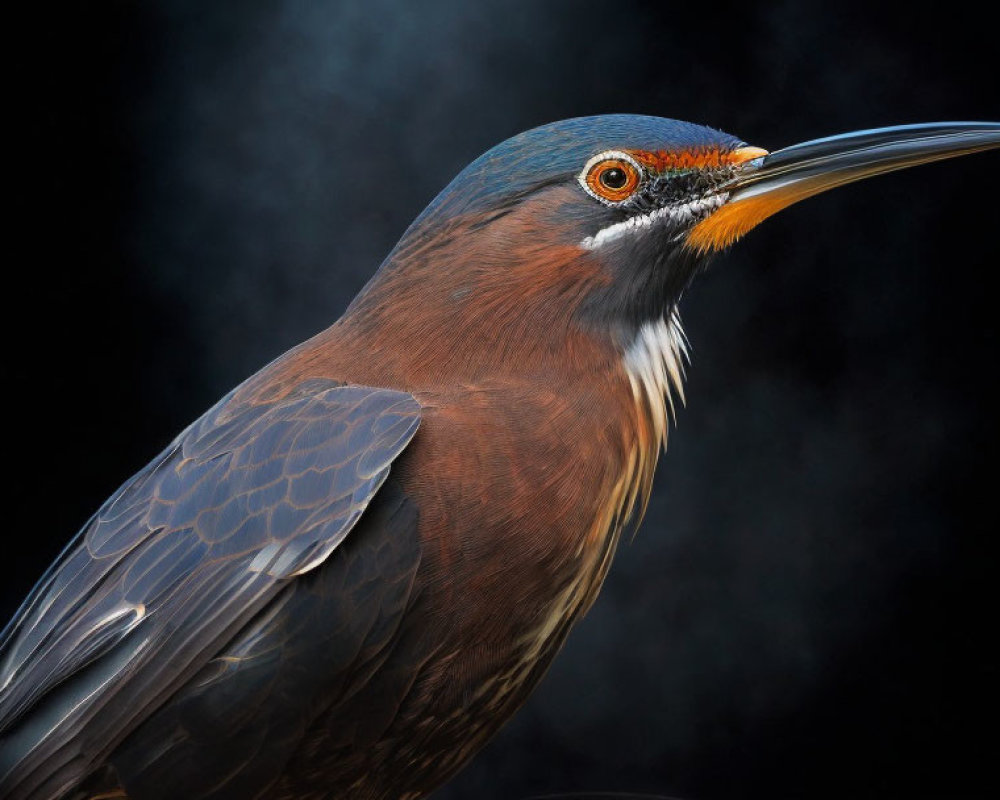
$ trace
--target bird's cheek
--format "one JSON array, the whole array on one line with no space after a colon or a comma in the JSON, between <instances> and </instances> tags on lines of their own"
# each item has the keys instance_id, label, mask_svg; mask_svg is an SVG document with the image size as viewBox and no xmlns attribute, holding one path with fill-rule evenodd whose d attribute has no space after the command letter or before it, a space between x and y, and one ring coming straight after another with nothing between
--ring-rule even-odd
<instances>
[{"instance_id":1,"label":"bird's cheek","mask_svg":"<svg viewBox=\"0 0 1000 800\"><path fill-rule=\"evenodd\" d=\"M540 239L554 244L567 245L576 245L593 232L615 221L611 218L620 215L585 194L577 187L554 187L525 203L523 210L537 227Z\"/></svg>"}]
</instances>

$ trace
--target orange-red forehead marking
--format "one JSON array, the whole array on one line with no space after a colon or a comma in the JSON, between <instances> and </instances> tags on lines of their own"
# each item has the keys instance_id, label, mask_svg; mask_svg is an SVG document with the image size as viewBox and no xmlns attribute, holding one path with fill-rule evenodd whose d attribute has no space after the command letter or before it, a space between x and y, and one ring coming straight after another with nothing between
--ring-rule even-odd
<instances>
[{"instance_id":1,"label":"orange-red forehead marking","mask_svg":"<svg viewBox=\"0 0 1000 800\"><path fill-rule=\"evenodd\" d=\"M624 150L644 167L653 172L664 172L672 170L699 168L718 168L728 166L737 166L750 160L766 156L769 152L758 147L744 146L732 149L725 149L717 147L708 147L669 151Z\"/></svg>"}]
</instances>

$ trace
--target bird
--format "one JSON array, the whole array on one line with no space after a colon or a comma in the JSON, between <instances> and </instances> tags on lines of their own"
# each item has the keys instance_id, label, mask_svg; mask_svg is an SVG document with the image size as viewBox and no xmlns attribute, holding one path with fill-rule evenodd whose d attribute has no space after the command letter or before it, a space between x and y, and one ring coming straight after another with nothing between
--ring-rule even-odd
<instances>
[{"instance_id":1,"label":"bird","mask_svg":"<svg viewBox=\"0 0 1000 800\"><path fill-rule=\"evenodd\" d=\"M688 348L678 309L683 293L714 256L778 210L830 188L900 168L1000 147L1000 122L949 122L862 130L768 151L710 127L658 117L617 114L562 120L516 135L473 161L422 211L338 321L247 378L193 423L104 502L43 575L0 636L0 795L11 800L328 799L421 799L456 773L521 706L597 596L623 533L638 526L650 495L652 476L683 394Z\"/></svg>"}]
</instances>

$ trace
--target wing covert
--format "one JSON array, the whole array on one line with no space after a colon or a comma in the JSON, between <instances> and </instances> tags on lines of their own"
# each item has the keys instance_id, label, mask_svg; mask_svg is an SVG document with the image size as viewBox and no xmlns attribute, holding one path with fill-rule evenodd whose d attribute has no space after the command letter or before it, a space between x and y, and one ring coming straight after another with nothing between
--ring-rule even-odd
<instances>
[{"instance_id":1,"label":"wing covert","mask_svg":"<svg viewBox=\"0 0 1000 800\"><path fill-rule=\"evenodd\" d=\"M205 662L288 581L320 565L352 529L419 425L420 407L409 393L315 380L275 404L234 406L232 393L181 434L159 457L122 487L103 506L49 570L6 629L0 651L0 786L14 766L55 771L101 754L77 750L97 747L106 751Z\"/></svg>"}]
</instances>

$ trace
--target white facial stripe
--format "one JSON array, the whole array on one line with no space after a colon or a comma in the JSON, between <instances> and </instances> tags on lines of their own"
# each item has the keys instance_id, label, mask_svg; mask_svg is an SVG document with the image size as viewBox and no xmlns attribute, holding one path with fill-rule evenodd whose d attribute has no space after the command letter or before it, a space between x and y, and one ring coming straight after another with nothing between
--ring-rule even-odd
<instances>
[{"instance_id":1,"label":"white facial stripe","mask_svg":"<svg viewBox=\"0 0 1000 800\"><path fill-rule=\"evenodd\" d=\"M658 221L665 220L682 223L697 217L704 216L722 206L728 198L728 194L722 193L680 205L662 207L643 215L635 216L602 229L595 234L582 240L580 244L584 249L594 250L629 233L644 230Z\"/></svg>"}]
</instances>

